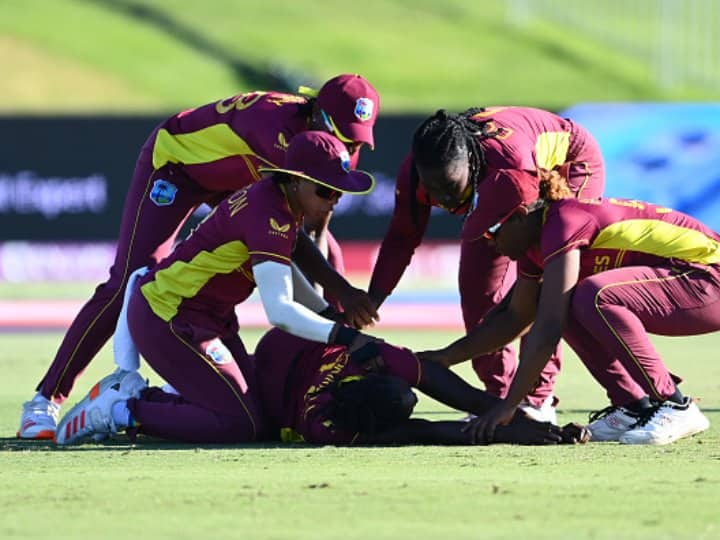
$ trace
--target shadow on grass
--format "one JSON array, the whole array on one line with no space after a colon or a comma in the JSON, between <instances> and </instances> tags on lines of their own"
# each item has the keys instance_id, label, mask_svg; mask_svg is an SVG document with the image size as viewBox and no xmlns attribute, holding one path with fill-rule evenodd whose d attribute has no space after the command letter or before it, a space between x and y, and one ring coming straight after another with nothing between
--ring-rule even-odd
<instances>
[{"instance_id":1,"label":"shadow on grass","mask_svg":"<svg viewBox=\"0 0 720 540\"><path fill-rule=\"evenodd\" d=\"M180 443L142 436L138 437L134 443L121 435L116 438L98 443L88 443L76 445L62 446L57 445L51 441L43 440L26 440L9 437L0 438L0 452L27 451L75 452L98 451L127 452L137 450L212 450L233 449L252 450L264 450L278 448L315 448L311 445L300 445L275 442L266 442L239 444L200 444Z\"/></svg>"},{"instance_id":2,"label":"shadow on grass","mask_svg":"<svg viewBox=\"0 0 720 540\"><path fill-rule=\"evenodd\" d=\"M83 444L63 446L57 445L51 441L24 440L13 437L0 438L0 453L5 452L110 452L125 454L133 452L142 452L155 450L162 451L210 451L217 450L264 451L276 449L293 450L322 450L330 446L341 448L394 448L402 446L418 446L414 444L406 445L399 444L349 445L331 445L276 442L272 441L264 442L229 444L201 444L181 443L141 436L133 443L121 435L116 438L110 440L97 443L88 442Z\"/></svg>"},{"instance_id":3,"label":"shadow on grass","mask_svg":"<svg viewBox=\"0 0 720 540\"><path fill-rule=\"evenodd\" d=\"M84 0L89 3L93 3L133 20L152 26L156 31L164 33L188 47L209 58L226 66L236 77L239 83L245 81L260 88L271 88L276 90L292 92L296 91L299 84L305 84L309 81L300 80L300 75L284 66L272 66L258 67L237 57L226 48L214 42L210 36L188 24L184 24L172 16L172 10L166 7L158 7L131 0Z\"/></svg>"}]
</instances>

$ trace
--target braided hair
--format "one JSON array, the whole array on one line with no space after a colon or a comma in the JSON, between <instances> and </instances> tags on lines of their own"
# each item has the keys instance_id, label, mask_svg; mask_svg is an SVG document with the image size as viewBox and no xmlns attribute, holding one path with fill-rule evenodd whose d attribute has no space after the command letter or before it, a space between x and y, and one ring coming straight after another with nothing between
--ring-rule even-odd
<instances>
[{"instance_id":1,"label":"braided hair","mask_svg":"<svg viewBox=\"0 0 720 540\"><path fill-rule=\"evenodd\" d=\"M396 377L372 373L365 376L337 381L329 390L332 394L333 399L326 413L329 420L337 427L344 430L370 435L388 429L409 418L417 401L416 397L408 383L402 379Z\"/></svg>"},{"instance_id":2,"label":"braided hair","mask_svg":"<svg viewBox=\"0 0 720 540\"><path fill-rule=\"evenodd\" d=\"M492 138L496 134L488 132L488 126L489 120L478 120L471 118L486 109L483 108L471 108L459 114L452 114L443 109L439 110L432 116L424 121L416 130L413 136L412 150L415 164L423 168L434 169L445 168L458 160L467 158L469 162L469 180L474 191L485 173L486 165L485 153L481 143L482 139Z\"/></svg>"}]
</instances>

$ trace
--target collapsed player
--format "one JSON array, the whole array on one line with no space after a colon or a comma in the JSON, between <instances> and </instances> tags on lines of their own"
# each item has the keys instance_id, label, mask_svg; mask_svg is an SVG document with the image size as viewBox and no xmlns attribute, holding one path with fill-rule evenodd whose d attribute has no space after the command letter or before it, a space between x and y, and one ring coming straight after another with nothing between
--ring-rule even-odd
<instances>
[{"instance_id":1,"label":"collapsed player","mask_svg":"<svg viewBox=\"0 0 720 540\"><path fill-rule=\"evenodd\" d=\"M132 341L153 369L184 396L183 404L144 399L129 400L128 407L112 407L121 397L137 397L142 387L135 373L111 375L102 380L92 393L62 419L56 434L58 444L72 443L92 433L110 432L138 421L146 432L162 438L203 442L247 442L262 438L264 422L253 387L251 361L241 340L235 308L257 288L269 322L310 340L356 347L374 339L328 318L328 305L292 267L292 255L303 217L324 214L331 210L343 193L365 194L374 186L374 178L366 172L349 170L349 154L339 139L320 131L304 131L291 139L283 168L266 168L271 175L225 199L169 256L138 281L138 287L128 295L127 320Z\"/></svg>"},{"instance_id":2,"label":"collapsed player","mask_svg":"<svg viewBox=\"0 0 720 540\"><path fill-rule=\"evenodd\" d=\"M181 112L162 122L149 136L140 153L125 202L115 258L108 281L100 285L72 322L47 372L37 387L37 394L23 406L18 438L40 439L53 437L61 403L68 397L76 380L112 334L121 308L124 290L129 276L137 267L150 266L168 256L183 224L198 206L204 203L214 205L232 192L252 184L261 178L260 168L282 165L289 141L295 134L310 130L327 131L344 143L351 154L351 167L357 163L359 148L364 144L374 146L373 129L379 106L378 92L363 77L347 74L332 78L323 85L316 98L273 92L250 92ZM361 324L370 324L378 316L368 297L331 269L306 237L300 235L294 256L303 269L344 305L353 319ZM342 255L336 250L330 256L337 261Z\"/></svg>"},{"instance_id":3,"label":"collapsed player","mask_svg":"<svg viewBox=\"0 0 720 540\"><path fill-rule=\"evenodd\" d=\"M501 254L518 261L520 277L509 298L466 336L439 350L418 353L422 357L448 366L496 349L527 332L518 370L504 399L472 423L472 429L491 439L496 427L510 421L525 395L531 391L562 336L574 350L593 376L606 390L612 405L596 414L589 426L594 440L639 444L665 444L706 430L710 424L691 398L683 396L649 339L648 332L662 335L687 336L720 330L720 235L690 216L645 202L620 199L580 200L568 198L566 182L556 171L544 174L539 184L536 176L516 171L502 171L480 185L475 234L484 234Z\"/></svg>"},{"instance_id":4,"label":"collapsed player","mask_svg":"<svg viewBox=\"0 0 720 540\"><path fill-rule=\"evenodd\" d=\"M432 444L465 445L491 442L478 437L481 433L467 429L470 424L460 421L431 421L410 417L417 401L411 388L416 387L440 402L478 415L487 410L499 399L470 386L451 371L431 362L420 360L408 350L380 342L371 342L351 354L346 346L327 345L303 339L273 328L260 339L254 355L255 374L248 377L247 393L259 401L263 412L264 433L257 440L327 444ZM104 393L102 398L92 400L90 395L62 420L60 432L82 413L88 418L107 417L106 410L121 409L133 411L153 405L172 408L182 414L189 401L184 396L157 388L145 388L138 373L122 371L121 388ZM492 442L501 443L534 444L583 443L589 441L589 431L571 423L563 428L533 420L519 410L510 423L497 429ZM229 442L207 440L203 430L175 432L159 431L157 425L138 422L134 415L129 422L90 423L82 438L58 441L62 444L80 442L92 437L109 436L129 426L132 437L140 433L186 442ZM250 367L246 365L243 370L248 375ZM127 396L128 389L136 393Z\"/></svg>"},{"instance_id":5,"label":"collapsed player","mask_svg":"<svg viewBox=\"0 0 720 540\"><path fill-rule=\"evenodd\" d=\"M482 214L476 210L479 186L499 169L525 170L532 172L562 168L573 196L589 198L602 195L605 180L604 165L598 143L582 126L544 110L521 107L472 108L460 114L451 114L441 110L421 124L414 134L411 154L406 157L397 176L395 209L373 271L369 292L378 306L392 293L425 233L432 207L440 207L453 214L465 217L465 227ZM490 309L499 302L515 281L516 266L509 258L498 253L482 236L475 237L462 233L459 273L459 286L464 322L468 331L478 324ZM509 343L499 349L473 358L473 367L491 394L505 397L516 368L515 353ZM559 349L553 355L541 375L540 384L532 389L523 404L526 411L542 419L554 420L553 384L560 369Z\"/></svg>"},{"instance_id":6,"label":"collapsed player","mask_svg":"<svg viewBox=\"0 0 720 540\"><path fill-rule=\"evenodd\" d=\"M498 399L469 385L451 371L431 362L420 360L409 350L381 342L372 342L350 354L347 347L322 345L293 336L274 328L264 335L257 345L254 355L258 387L270 438L317 444L436 444L463 445L489 442L468 429L465 421L432 421L410 417L417 400L412 388L416 388L442 403L462 411L478 414L488 410ZM563 442L586 442L590 435L576 425L562 427L534 421L519 410L508 424L496 432L494 442L529 444L555 444Z\"/></svg>"}]
</instances>

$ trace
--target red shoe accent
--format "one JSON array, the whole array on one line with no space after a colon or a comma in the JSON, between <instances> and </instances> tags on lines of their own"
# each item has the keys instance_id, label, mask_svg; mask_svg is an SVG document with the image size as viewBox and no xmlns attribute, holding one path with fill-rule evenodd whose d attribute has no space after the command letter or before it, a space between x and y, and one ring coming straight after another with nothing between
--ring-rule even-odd
<instances>
[{"instance_id":1,"label":"red shoe accent","mask_svg":"<svg viewBox=\"0 0 720 540\"><path fill-rule=\"evenodd\" d=\"M97 398L100 393L100 382L97 382L91 389L88 395L91 401Z\"/></svg>"}]
</instances>

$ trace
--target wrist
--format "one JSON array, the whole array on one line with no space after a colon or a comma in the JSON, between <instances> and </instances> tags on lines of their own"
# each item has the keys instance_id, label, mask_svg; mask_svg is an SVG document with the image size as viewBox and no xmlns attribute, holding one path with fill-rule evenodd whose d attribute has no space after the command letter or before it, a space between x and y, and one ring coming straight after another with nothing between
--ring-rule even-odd
<instances>
[{"instance_id":1,"label":"wrist","mask_svg":"<svg viewBox=\"0 0 720 540\"><path fill-rule=\"evenodd\" d=\"M355 329L338 322L335 325L330 333L328 340L328 344L335 345L342 345L346 346L351 344L352 342L360 333L359 331Z\"/></svg>"},{"instance_id":2,"label":"wrist","mask_svg":"<svg viewBox=\"0 0 720 540\"><path fill-rule=\"evenodd\" d=\"M343 314L339 312L330 305L329 304L326 308L319 312L317 314L324 318L340 323L344 322L344 318Z\"/></svg>"},{"instance_id":3,"label":"wrist","mask_svg":"<svg viewBox=\"0 0 720 540\"><path fill-rule=\"evenodd\" d=\"M376 290L368 290L368 295L375 305L376 309L380 307L380 306L384 301L389 294L380 292Z\"/></svg>"}]
</instances>

